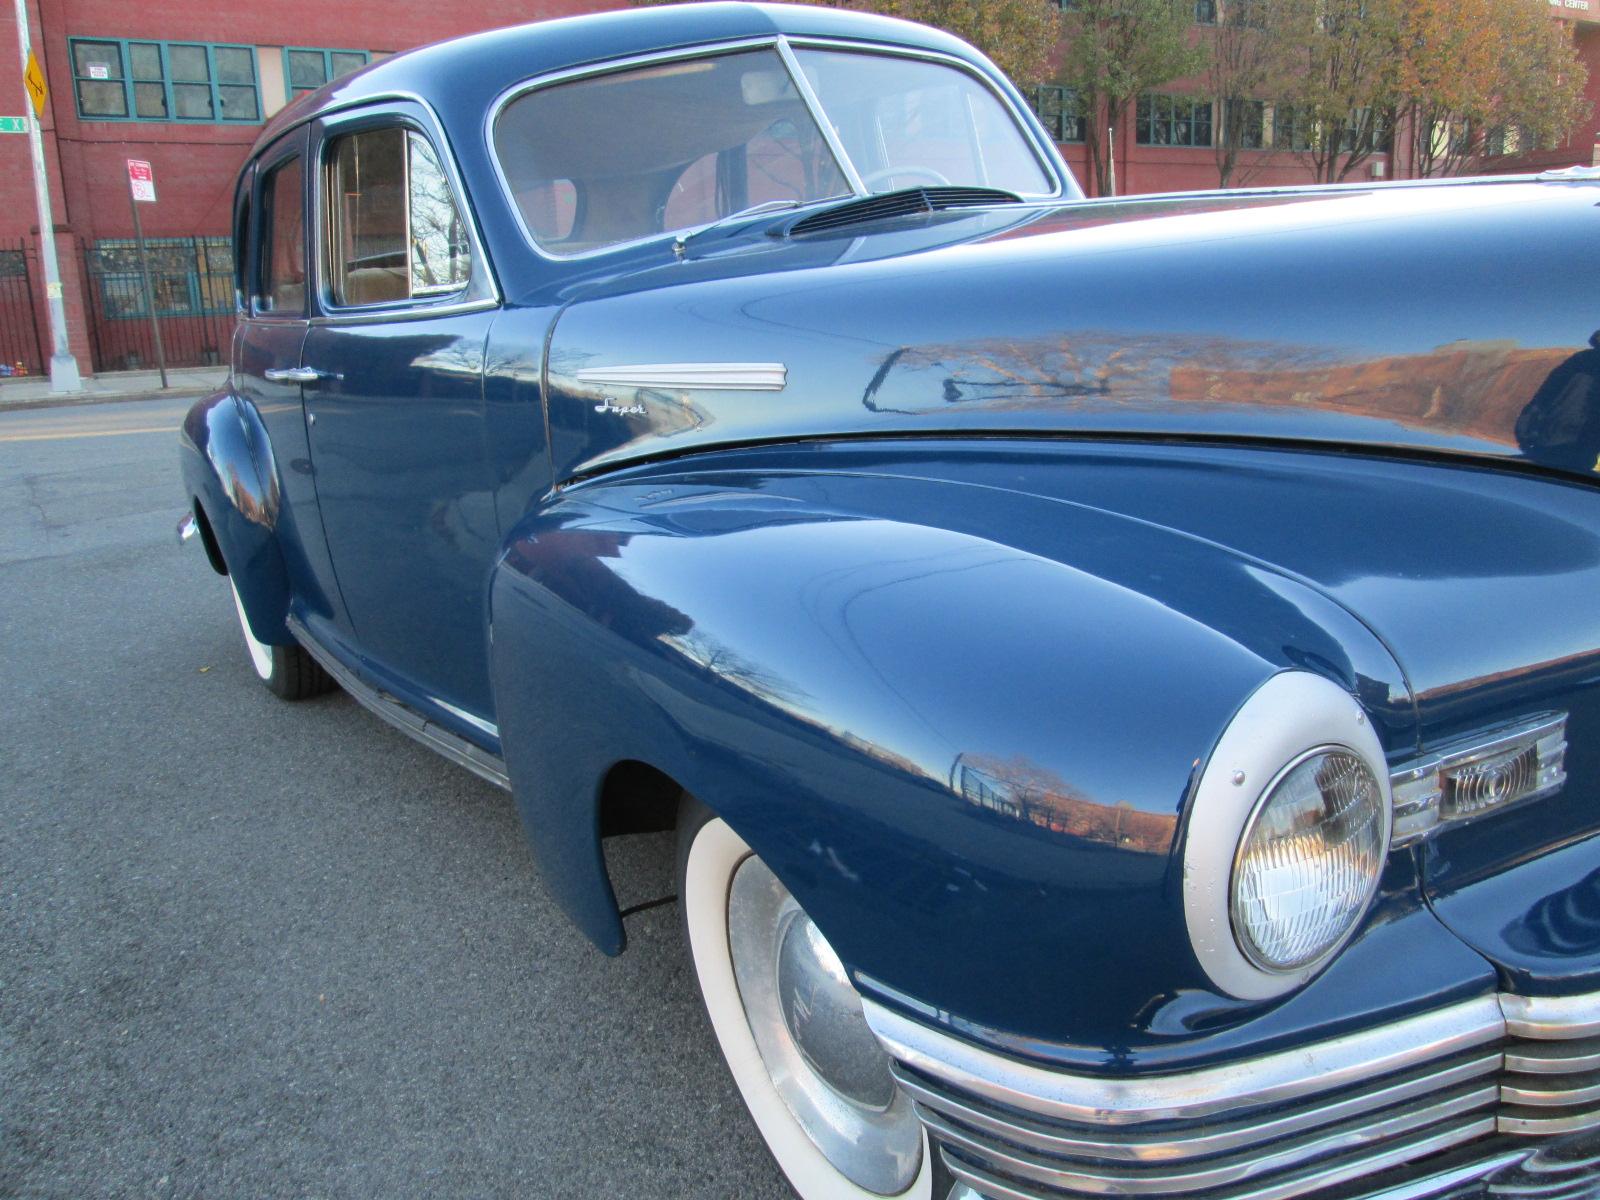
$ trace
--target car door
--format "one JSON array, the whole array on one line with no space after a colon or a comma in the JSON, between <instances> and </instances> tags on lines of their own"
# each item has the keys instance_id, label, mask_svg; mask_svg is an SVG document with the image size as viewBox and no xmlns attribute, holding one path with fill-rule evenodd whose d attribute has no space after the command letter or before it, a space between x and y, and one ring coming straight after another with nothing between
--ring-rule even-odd
<instances>
[{"instance_id":1,"label":"car door","mask_svg":"<svg viewBox=\"0 0 1600 1200\"><path fill-rule=\"evenodd\" d=\"M311 457L329 553L357 635L362 667L400 698L491 749L497 749L488 680L486 586L499 539L485 445L483 379L484 346L497 308L496 290L443 136L428 111L415 103L397 102L324 117L311 130L317 241L312 325L300 354Z\"/></svg>"},{"instance_id":2,"label":"car door","mask_svg":"<svg viewBox=\"0 0 1600 1200\"><path fill-rule=\"evenodd\" d=\"M275 141L241 176L235 203L235 251L241 320L234 340L232 382L253 439L257 461L266 477L257 482L277 508L271 518L301 617L351 632L324 540L310 465L299 373L303 343L309 327L306 283L308 276L306 132L302 127Z\"/></svg>"}]
</instances>

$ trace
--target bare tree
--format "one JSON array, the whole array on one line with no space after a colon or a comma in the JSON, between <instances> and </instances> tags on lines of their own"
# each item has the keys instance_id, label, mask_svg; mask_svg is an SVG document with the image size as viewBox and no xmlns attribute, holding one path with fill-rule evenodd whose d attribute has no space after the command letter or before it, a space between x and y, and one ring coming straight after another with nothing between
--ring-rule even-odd
<instances>
[{"instance_id":1,"label":"bare tree","mask_svg":"<svg viewBox=\"0 0 1600 1200\"><path fill-rule=\"evenodd\" d=\"M1143 94L1171 81L1197 73L1204 67L1208 51L1189 37L1194 18L1193 0L1077 0L1062 16L1066 48L1056 81L1076 94L1083 110L1086 148L1097 195L1114 192L1114 148L1107 136L1108 128L1124 126L1133 103Z\"/></svg>"},{"instance_id":2,"label":"bare tree","mask_svg":"<svg viewBox=\"0 0 1600 1200\"><path fill-rule=\"evenodd\" d=\"M1241 152L1263 148L1266 103L1288 87L1299 28L1284 5L1273 0L1225 0L1210 38L1210 55L1206 73L1208 89L1218 105L1213 143L1220 187L1246 184L1264 163L1260 156L1241 159Z\"/></svg>"},{"instance_id":3,"label":"bare tree","mask_svg":"<svg viewBox=\"0 0 1600 1200\"><path fill-rule=\"evenodd\" d=\"M1278 123L1294 130L1294 139L1288 147L1309 166L1318 182L1341 182L1360 165L1387 148L1395 120L1397 67L1395 55L1404 0L1275 0L1283 5L1286 34L1297 44L1291 62L1296 84L1284 101L1291 106L1290 121Z\"/></svg>"}]
</instances>

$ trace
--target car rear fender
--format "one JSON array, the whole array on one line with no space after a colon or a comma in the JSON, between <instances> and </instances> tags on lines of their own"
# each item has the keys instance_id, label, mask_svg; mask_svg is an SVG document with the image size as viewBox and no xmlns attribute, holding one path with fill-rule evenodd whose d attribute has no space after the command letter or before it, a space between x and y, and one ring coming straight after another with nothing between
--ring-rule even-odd
<instances>
[{"instance_id":1,"label":"car rear fender","mask_svg":"<svg viewBox=\"0 0 1600 1200\"><path fill-rule=\"evenodd\" d=\"M294 641L285 624L290 594L289 577L275 532L280 510L277 476L266 434L249 405L244 405L226 388L197 402L187 414L180 434L183 477L188 494L240 594L255 636L267 644L286 645Z\"/></svg>"}]
</instances>

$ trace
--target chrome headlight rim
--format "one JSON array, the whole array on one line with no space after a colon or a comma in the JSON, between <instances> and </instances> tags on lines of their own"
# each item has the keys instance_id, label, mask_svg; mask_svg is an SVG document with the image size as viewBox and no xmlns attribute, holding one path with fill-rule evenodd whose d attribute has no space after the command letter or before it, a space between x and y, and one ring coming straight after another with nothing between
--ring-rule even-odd
<instances>
[{"instance_id":1,"label":"chrome headlight rim","mask_svg":"<svg viewBox=\"0 0 1600 1200\"><path fill-rule=\"evenodd\" d=\"M1359 930L1374 898L1392 839L1392 796L1385 756L1363 708L1349 692L1324 676L1293 668L1271 676L1250 695L1228 723L1197 778L1186 823L1182 884L1185 919L1193 951L1206 976L1222 993L1244 1000L1272 1000L1304 984L1337 957ZM1235 871L1252 824L1287 772L1327 746L1354 754L1371 772L1379 790L1383 828L1378 870L1344 934L1313 961L1290 969L1265 969L1247 954L1235 929L1232 900Z\"/></svg>"}]
</instances>

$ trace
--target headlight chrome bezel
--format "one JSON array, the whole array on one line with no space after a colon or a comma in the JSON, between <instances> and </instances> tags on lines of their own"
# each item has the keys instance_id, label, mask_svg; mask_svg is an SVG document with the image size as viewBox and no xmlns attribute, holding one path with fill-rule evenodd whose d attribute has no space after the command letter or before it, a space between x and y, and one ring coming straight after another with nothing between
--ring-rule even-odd
<instances>
[{"instance_id":1,"label":"headlight chrome bezel","mask_svg":"<svg viewBox=\"0 0 1600 1200\"><path fill-rule=\"evenodd\" d=\"M1228 724L1201 773L1193 797L1184 849L1183 893L1186 924L1197 959L1211 981L1223 992L1241 999L1269 1000L1304 984L1338 954L1358 930L1375 894L1392 839L1393 799L1385 756L1364 710L1350 694L1326 678L1298 669L1275 674L1253 693ZM1290 969L1265 968L1246 951L1236 930L1232 901L1235 871L1250 831L1278 784L1307 757L1330 748L1353 754L1369 771L1379 791L1383 827L1378 869L1344 933L1311 961Z\"/></svg>"}]
</instances>

